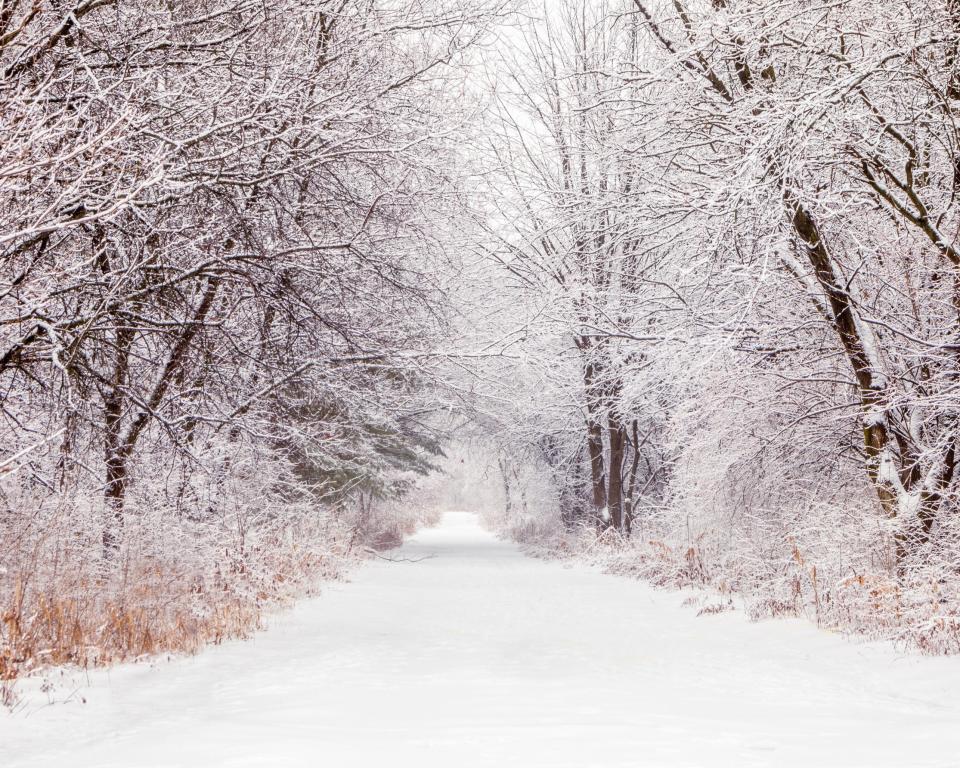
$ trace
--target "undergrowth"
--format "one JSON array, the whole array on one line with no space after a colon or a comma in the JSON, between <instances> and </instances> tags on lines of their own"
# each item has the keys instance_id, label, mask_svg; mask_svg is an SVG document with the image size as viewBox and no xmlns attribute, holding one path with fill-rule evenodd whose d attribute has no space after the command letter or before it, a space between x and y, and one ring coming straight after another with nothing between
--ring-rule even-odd
<instances>
[{"instance_id":1,"label":"undergrowth","mask_svg":"<svg viewBox=\"0 0 960 768\"><path fill-rule=\"evenodd\" d=\"M86 511L76 507L35 515L27 526L21 518L1 518L0 573L0 704L11 706L16 702L15 681L65 664L84 669L168 653L193 653L207 645L245 637L262 627L266 613L314 590L323 582L338 579L370 550L393 548L421 524L436 522L433 515L421 511L388 510L361 520L310 508L287 508L282 515L240 526L235 516L192 527L161 509L128 521L124 548L108 560L103 557L96 541L77 532L93 530Z\"/></svg>"},{"instance_id":2,"label":"undergrowth","mask_svg":"<svg viewBox=\"0 0 960 768\"><path fill-rule=\"evenodd\" d=\"M891 640L927 655L960 654L960 584L949 564L955 560L952 553L925 552L923 558L907 564L898 578L892 563L893 538L880 525L840 526L831 517L841 512L825 508L804 511L805 525L783 525L791 534L757 529L756 521L738 528L671 526L668 517L649 516L629 538L609 529L601 532L591 525L569 530L550 517L523 516L509 520L494 517L488 523L522 545L529 553L539 557L573 559L603 568L608 573L640 579L658 587L674 589L695 588L720 597L713 603L697 600L700 615L713 615L733 608L727 597L738 595L750 620L784 617L804 617L824 628L863 638Z\"/></svg>"}]
</instances>

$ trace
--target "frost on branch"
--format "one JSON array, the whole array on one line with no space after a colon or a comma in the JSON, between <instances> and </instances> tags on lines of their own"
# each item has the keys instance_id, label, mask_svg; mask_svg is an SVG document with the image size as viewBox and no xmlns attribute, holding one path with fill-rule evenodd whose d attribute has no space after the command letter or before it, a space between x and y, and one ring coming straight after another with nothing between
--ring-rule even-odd
<instances>
[{"instance_id":1,"label":"frost on branch","mask_svg":"<svg viewBox=\"0 0 960 768\"><path fill-rule=\"evenodd\" d=\"M960 319L957 96L960 92L960 16L954 2L882 3L846 0L826 8L797 2L588 2L565 0L553 14L524 21L517 46L502 54L511 85L501 85L487 131L493 135L488 261L510 299L500 332L524 331L508 348L523 364L502 363L485 391L505 403L487 449L507 471L498 524L553 551L573 550L667 584L699 583L746 593L756 615L805 613L825 625L904 638L931 652L959 651L957 450ZM543 493L542 478L549 478L546 496L518 511L517 496Z\"/></svg>"},{"instance_id":2,"label":"frost on branch","mask_svg":"<svg viewBox=\"0 0 960 768\"><path fill-rule=\"evenodd\" d=\"M456 181L445 173L457 146L451 138L463 119L454 97L463 77L458 64L495 9L482 3L250 2L243 0L180 2L42 1L0 5L0 440L0 679L52 662L99 663L241 634L257 624L263 607L342 570L357 551L394 543L422 518L418 505L396 506L431 469L440 449L434 428L421 417L435 384L426 356L446 336L448 319L439 267L448 259L438 239L453 217Z\"/></svg>"}]
</instances>

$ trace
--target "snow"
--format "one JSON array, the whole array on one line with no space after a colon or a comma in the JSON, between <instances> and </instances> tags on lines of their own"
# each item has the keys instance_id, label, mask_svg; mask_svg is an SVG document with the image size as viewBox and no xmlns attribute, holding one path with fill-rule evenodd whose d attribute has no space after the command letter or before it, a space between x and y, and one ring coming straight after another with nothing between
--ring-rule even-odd
<instances>
[{"instance_id":1,"label":"snow","mask_svg":"<svg viewBox=\"0 0 960 768\"><path fill-rule=\"evenodd\" d=\"M903 656L884 644L855 644L798 620L750 623L739 612L697 617L681 596L583 567L537 561L481 529L473 515L448 512L439 528L423 531L400 549L358 571L351 583L342 583L274 618L271 628L251 641L225 644L194 657L94 672L68 703L38 707L42 692L28 693L28 707L0 719L0 751L4 768L68 766L75 768L361 766L580 768L625 766L870 766L960 766L960 659Z\"/></svg>"}]
</instances>

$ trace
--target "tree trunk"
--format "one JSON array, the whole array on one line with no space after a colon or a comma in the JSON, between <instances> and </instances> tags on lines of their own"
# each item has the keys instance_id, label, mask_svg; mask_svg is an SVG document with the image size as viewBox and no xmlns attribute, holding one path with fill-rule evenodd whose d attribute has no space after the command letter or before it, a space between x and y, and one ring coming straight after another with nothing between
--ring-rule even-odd
<instances>
[{"instance_id":1,"label":"tree trunk","mask_svg":"<svg viewBox=\"0 0 960 768\"><path fill-rule=\"evenodd\" d=\"M512 499L508 468L506 460L502 458L498 458L498 463L501 473L503 483L503 487L505 499L505 505L504 509L506 518L509 522L512 512Z\"/></svg>"},{"instance_id":2,"label":"tree trunk","mask_svg":"<svg viewBox=\"0 0 960 768\"><path fill-rule=\"evenodd\" d=\"M854 314L853 302L844 287L834 266L833 258L823 239L817 222L791 193L785 192L784 197L792 216L793 229L803 243L814 274L827 298L832 323L854 373L861 404L866 471L875 489L884 515L895 520L900 514L900 489L909 490L910 478L901 476L904 456L891 439L890 422L879 372L874 370ZM895 535L895 566L898 573L902 571L902 565L910 550L910 542L903 524L911 522L901 520Z\"/></svg>"},{"instance_id":3,"label":"tree trunk","mask_svg":"<svg viewBox=\"0 0 960 768\"><path fill-rule=\"evenodd\" d=\"M596 520L600 522L604 520L607 503L606 478L604 456L603 430L599 414L601 399L597 382L597 370L594 362L588 361L584 368L584 377L587 417L587 444L590 469L593 509Z\"/></svg>"},{"instance_id":4,"label":"tree trunk","mask_svg":"<svg viewBox=\"0 0 960 768\"><path fill-rule=\"evenodd\" d=\"M104 555L109 558L119 547L122 528L126 486L128 482L128 461L151 416L161 405L170 385L186 360L191 345L202 326L213 304L219 285L219 279L210 278L193 317L182 329L152 390L140 410L124 431L123 427L124 407L127 401L125 392L130 371L130 350L136 333L122 315L117 314L116 355L110 387L104 397L104 435L106 471L104 496L107 512L103 534Z\"/></svg>"},{"instance_id":5,"label":"tree trunk","mask_svg":"<svg viewBox=\"0 0 960 768\"><path fill-rule=\"evenodd\" d=\"M105 481L104 488L105 518L103 522L102 541L104 558L109 558L118 550L122 531L124 502L127 482L127 452L122 435L123 412L126 399L125 392L130 364L130 352L135 334L131 326L118 314L113 320L117 325L115 340L115 356L112 376L104 396L104 443Z\"/></svg>"},{"instance_id":6,"label":"tree trunk","mask_svg":"<svg viewBox=\"0 0 960 768\"><path fill-rule=\"evenodd\" d=\"M127 469L126 456L121 452L111 452L109 448L106 460L106 470L104 496L106 517L102 533L102 543L104 556L108 558L113 556L119 548L123 526L124 503L127 481Z\"/></svg>"},{"instance_id":7,"label":"tree trunk","mask_svg":"<svg viewBox=\"0 0 960 768\"><path fill-rule=\"evenodd\" d=\"M624 429L615 415L611 413L608 419L609 461L609 474L607 498L610 517L610 525L619 532L624 531L623 477L623 469L626 437Z\"/></svg>"},{"instance_id":8,"label":"tree trunk","mask_svg":"<svg viewBox=\"0 0 960 768\"><path fill-rule=\"evenodd\" d=\"M633 454L624 495L624 520L625 532L629 535L632 531L632 526L636 505L636 483L640 459L639 422L635 419L631 423L632 436L631 443Z\"/></svg>"}]
</instances>

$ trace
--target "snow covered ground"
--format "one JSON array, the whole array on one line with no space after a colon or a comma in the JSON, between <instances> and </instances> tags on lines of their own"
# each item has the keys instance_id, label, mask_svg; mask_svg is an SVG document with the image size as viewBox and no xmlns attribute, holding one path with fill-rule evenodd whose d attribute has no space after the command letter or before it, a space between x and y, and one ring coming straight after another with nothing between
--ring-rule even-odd
<instances>
[{"instance_id":1,"label":"snow covered ground","mask_svg":"<svg viewBox=\"0 0 960 768\"><path fill-rule=\"evenodd\" d=\"M796 620L749 624L739 612L698 618L679 595L585 569L533 560L481 529L472 515L450 512L438 528L424 531L390 556L399 562L378 562L274 619L269 632L170 663L125 666L93 674L66 704L39 706L46 698L36 690L19 714L0 717L0 764L6 768L248 767L510 766L562 768L688 766L865 766L960 766L960 660L904 657L885 645L851 643Z\"/></svg>"}]
</instances>

